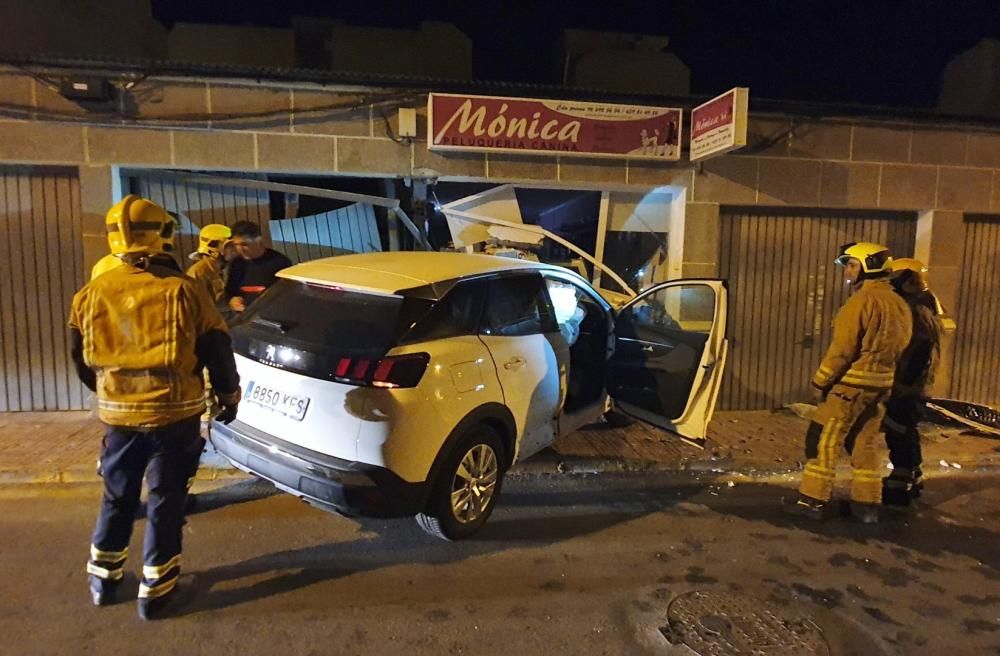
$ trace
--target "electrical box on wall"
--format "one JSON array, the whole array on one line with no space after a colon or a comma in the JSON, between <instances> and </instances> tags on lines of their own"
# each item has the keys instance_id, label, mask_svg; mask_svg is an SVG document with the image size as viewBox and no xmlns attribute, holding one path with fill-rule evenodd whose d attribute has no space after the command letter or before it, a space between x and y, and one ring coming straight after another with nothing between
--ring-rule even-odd
<instances>
[{"instance_id":1,"label":"electrical box on wall","mask_svg":"<svg viewBox=\"0 0 1000 656\"><path fill-rule=\"evenodd\" d=\"M398 136L404 138L414 138L417 136L416 115L416 109L412 108L400 108L398 114Z\"/></svg>"},{"instance_id":2,"label":"electrical box on wall","mask_svg":"<svg viewBox=\"0 0 1000 656\"><path fill-rule=\"evenodd\" d=\"M59 88L62 96L70 100L79 101L89 101L93 102L108 101L113 98L113 88L107 79L96 77L84 77L66 77L61 80Z\"/></svg>"}]
</instances>

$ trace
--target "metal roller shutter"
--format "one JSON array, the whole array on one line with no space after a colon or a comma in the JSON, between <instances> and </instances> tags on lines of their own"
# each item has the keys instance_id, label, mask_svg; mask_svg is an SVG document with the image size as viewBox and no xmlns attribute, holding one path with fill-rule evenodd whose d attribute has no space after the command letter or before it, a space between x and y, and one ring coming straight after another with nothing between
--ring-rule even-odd
<instances>
[{"instance_id":1,"label":"metal roller shutter","mask_svg":"<svg viewBox=\"0 0 1000 656\"><path fill-rule=\"evenodd\" d=\"M0 380L0 411L84 410L88 393L79 382L71 361L67 323L72 296L85 282L78 178L74 169L0 167L0 347L0 360L3 370Z\"/></svg>"},{"instance_id":2,"label":"metal roller shutter","mask_svg":"<svg viewBox=\"0 0 1000 656\"><path fill-rule=\"evenodd\" d=\"M953 398L996 407L1000 406L1000 305L1000 217L968 215L966 219L966 233L959 300L951 392Z\"/></svg>"},{"instance_id":3,"label":"metal roller shutter","mask_svg":"<svg viewBox=\"0 0 1000 656\"><path fill-rule=\"evenodd\" d=\"M812 398L808 384L831 338L832 319L848 295L839 268L832 264L840 246L851 241L872 241L888 245L897 256L912 256L916 227L916 214L905 213L746 208L723 208L720 262L721 276L729 280L730 290L729 332L730 352L720 400L721 409L770 409Z\"/></svg>"}]
</instances>

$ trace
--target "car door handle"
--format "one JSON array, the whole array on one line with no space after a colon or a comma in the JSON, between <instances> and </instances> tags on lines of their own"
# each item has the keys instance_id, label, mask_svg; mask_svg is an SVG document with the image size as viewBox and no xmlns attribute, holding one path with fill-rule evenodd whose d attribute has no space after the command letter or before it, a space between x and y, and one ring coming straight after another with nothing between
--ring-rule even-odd
<instances>
[{"instance_id":1,"label":"car door handle","mask_svg":"<svg viewBox=\"0 0 1000 656\"><path fill-rule=\"evenodd\" d=\"M508 370L515 370L521 367L526 364L526 360L518 356L512 358L503 364L504 368Z\"/></svg>"}]
</instances>

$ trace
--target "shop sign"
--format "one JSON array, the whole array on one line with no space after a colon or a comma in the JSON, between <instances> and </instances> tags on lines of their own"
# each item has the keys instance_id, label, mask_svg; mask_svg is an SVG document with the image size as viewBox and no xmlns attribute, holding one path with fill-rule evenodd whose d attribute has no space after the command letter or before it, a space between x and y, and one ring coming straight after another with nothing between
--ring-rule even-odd
<instances>
[{"instance_id":1,"label":"shop sign","mask_svg":"<svg viewBox=\"0 0 1000 656\"><path fill-rule=\"evenodd\" d=\"M605 157L675 161L680 159L682 109L675 108L569 101L445 94L431 93L428 99L428 149L438 151L478 151L520 153L542 153L563 156Z\"/></svg>"},{"instance_id":2,"label":"shop sign","mask_svg":"<svg viewBox=\"0 0 1000 656\"><path fill-rule=\"evenodd\" d=\"M690 157L692 161L710 156L724 153L746 145L747 131L748 88L737 87L695 108L691 111L691 128Z\"/></svg>"}]
</instances>

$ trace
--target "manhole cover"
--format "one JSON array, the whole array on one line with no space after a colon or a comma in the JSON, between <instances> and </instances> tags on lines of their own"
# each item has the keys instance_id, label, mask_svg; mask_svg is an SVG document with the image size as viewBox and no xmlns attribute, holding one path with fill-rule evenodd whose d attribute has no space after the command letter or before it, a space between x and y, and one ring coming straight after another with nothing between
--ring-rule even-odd
<instances>
[{"instance_id":1,"label":"manhole cover","mask_svg":"<svg viewBox=\"0 0 1000 656\"><path fill-rule=\"evenodd\" d=\"M671 602L668 608L668 625L659 630L671 644L684 644L702 656L729 655L746 655L765 656L791 654L806 656L829 656L830 652L821 630L809 617L776 607L757 599L721 592L693 591L679 596Z\"/></svg>"}]
</instances>

